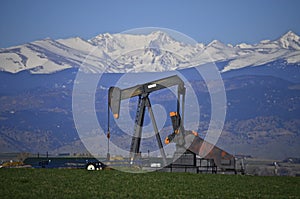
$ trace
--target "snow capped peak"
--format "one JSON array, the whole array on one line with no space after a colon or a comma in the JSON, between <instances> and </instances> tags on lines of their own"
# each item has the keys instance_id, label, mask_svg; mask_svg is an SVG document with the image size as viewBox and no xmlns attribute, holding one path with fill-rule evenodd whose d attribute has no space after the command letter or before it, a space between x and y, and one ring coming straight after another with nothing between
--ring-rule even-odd
<instances>
[{"instance_id":1,"label":"snow capped peak","mask_svg":"<svg viewBox=\"0 0 300 199\"><path fill-rule=\"evenodd\" d=\"M207 48L211 48L220 49L224 51L225 49L225 51L230 50L230 52L233 48L233 46L229 44L229 46L227 43L227 45L218 40L214 40L208 44L207 47Z\"/></svg>"},{"instance_id":2,"label":"snow capped peak","mask_svg":"<svg viewBox=\"0 0 300 199\"><path fill-rule=\"evenodd\" d=\"M299 36L292 31L289 31L280 38L288 38L294 40L299 40Z\"/></svg>"},{"instance_id":3,"label":"snow capped peak","mask_svg":"<svg viewBox=\"0 0 300 199\"><path fill-rule=\"evenodd\" d=\"M155 31L151 33L147 36L153 37L152 38L152 40L159 40L164 42L168 42L173 40L168 34L162 31Z\"/></svg>"},{"instance_id":4,"label":"snow capped peak","mask_svg":"<svg viewBox=\"0 0 300 199\"><path fill-rule=\"evenodd\" d=\"M100 34L88 40L88 42L96 46L102 45L110 42L111 43L115 40L114 36L109 33L103 33L105 34Z\"/></svg>"},{"instance_id":5,"label":"snow capped peak","mask_svg":"<svg viewBox=\"0 0 300 199\"><path fill-rule=\"evenodd\" d=\"M214 40L207 45L208 46L220 46L225 45L223 43L217 40Z\"/></svg>"},{"instance_id":6,"label":"snow capped peak","mask_svg":"<svg viewBox=\"0 0 300 199\"><path fill-rule=\"evenodd\" d=\"M227 44L227 45L218 40L214 40L206 46L208 47L206 48L212 48L217 49L223 51L231 51L235 48L230 44Z\"/></svg>"},{"instance_id":7,"label":"snow capped peak","mask_svg":"<svg viewBox=\"0 0 300 199\"><path fill-rule=\"evenodd\" d=\"M177 41L170 37L167 33L160 31L156 31L151 33L147 36L150 40L149 45L150 48L158 48L168 44L177 43Z\"/></svg>"},{"instance_id":8,"label":"snow capped peak","mask_svg":"<svg viewBox=\"0 0 300 199\"><path fill-rule=\"evenodd\" d=\"M92 41L93 39L102 40L108 40L113 38L113 36L109 33L103 33L105 34L100 34L96 36L93 38L92 37Z\"/></svg>"},{"instance_id":9,"label":"snow capped peak","mask_svg":"<svg viewBox=\"0 0 300 199\"><path fill-rule=\"evenodd\" d=\"M107 52L111 52L116 50L118 49L122 49L123 47L119 41L118 40L116 36L117 35L112 35L109 33L103 33L105 34L100 34L89 40L87 41L90 43L95 46L97 46Z\"/></svg>"},{"instance_id":10,"label":"snow capped peak","mask_svg":"<svg viewBox=\"0 0 300 199\"><path fill-rule=\"evenodd\" d=\"M279 42L282 47L286 49L293 49L300 50L300 37L293 32L291 31L288 32L282 36L279 40Z\"/></svg>"}]
</instances>

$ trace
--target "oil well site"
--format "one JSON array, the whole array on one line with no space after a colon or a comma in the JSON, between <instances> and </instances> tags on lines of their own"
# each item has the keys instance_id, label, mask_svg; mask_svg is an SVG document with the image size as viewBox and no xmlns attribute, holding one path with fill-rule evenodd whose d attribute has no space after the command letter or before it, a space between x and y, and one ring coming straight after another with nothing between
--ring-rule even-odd
<instances>
[{"instance_id":1,"label":"oil well site","mask_svg":"<svg viewBox=\"0 0 300 199\"><path fill-rule=\"evenodd\" d=\"M231 154L217 146L206 141L198 135L198 133L192 130L186 130L184 125L186 88L184 83L180 77L174 75L124 89L116 87L111 87L108 91L108 107L107 130L106 135L107 141L106 156L99 157L88 154L80 154L62 153L53 155L48 153L42 154L13 153L1 154L2 168L67 168L93 170L109 170L114 169L129 172L174 172L197 173L226 174L252 175L269 176L300 176L300 161L296 158L289 158L282 160L258 159L250 156L242 155L235 155ZM111 114L115 120L121 117L120 110L122 100L137 98L136 102L136 109L134 117L134 131L131 140L128 156L117 155L111 156L109 149L110 141L110 137L115 135L110 126ZM162 139L156 123L160 118L157 118L152 110L150 94L175 86L176 99L174 101L176 110L170 111L169 116L172 126L172 132L163 139ZM148 113L159 152L159 156L151 156L149 152L142 155L140 148L143 141L142 136L145 117ZM164 149L163 142L165 146L172 143L176 146L172 155L167 157Z\"/></svg>"},{"instance_id":2,"label":"oil well site","mask_svg":"<svg viewBox=\"0 0 300 199\"><path fill-rule=\"evenodd\" d=\"M23 198L71 198L150 198L237 198L283 198L300 199L300 17L300 1L294 0L276 1L196 1L101 1L97 0L83 1L16 1L2 0L0 8L0 131L0 199Z\"/></svg>"}]
</instances>

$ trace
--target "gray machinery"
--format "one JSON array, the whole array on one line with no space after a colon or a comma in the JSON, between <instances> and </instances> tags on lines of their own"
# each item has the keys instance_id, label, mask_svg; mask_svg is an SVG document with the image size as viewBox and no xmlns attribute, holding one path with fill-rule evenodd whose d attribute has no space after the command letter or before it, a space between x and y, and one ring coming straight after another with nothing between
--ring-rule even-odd
<instances>
[{"instance_id":1,"label":"gray machinery","mask_svg":"<svg viewBox=\"0 0 300 199\"><path fill-rule=\"evenodd\" d=\"M210 145L197 135L197 133L193 131L185 130L183 121L184 121L185 90L184 82L176 75L143 84L124 89L121 89L117 87L110 87L108 95L108 105L115 119L119 119L121 101L129 98L138 97L138 104L135 118L134 131L131 142L130 151L130 164L134 164L134 160L139 156L142 131L146 108L147 108L153 127L156 138L162 158L164 167L173 169L180 168L184 168L186 172L186 167L196 168L198 172L203 165L202 163L205 159L205 167L218 168L223 171L228 170L235 170L235 160L234 156L215 146L212 146L212 150L204 157L196 158L196 155L202 155L201 147L204 143L208 146ZM170 115L172 121L173 131L165 140L165 144L172 142L176 143L176 150L174 154L173 162L171 165L167 165L167 160L159 132L157 126L154 114L150 102L149 95L153 92L163 89L168 88L173 86L177 86L177 108L176 112L171 112ZM110 136L110 132L109 121L108 124L108 139Z\"/></svg>"}]
</instances>

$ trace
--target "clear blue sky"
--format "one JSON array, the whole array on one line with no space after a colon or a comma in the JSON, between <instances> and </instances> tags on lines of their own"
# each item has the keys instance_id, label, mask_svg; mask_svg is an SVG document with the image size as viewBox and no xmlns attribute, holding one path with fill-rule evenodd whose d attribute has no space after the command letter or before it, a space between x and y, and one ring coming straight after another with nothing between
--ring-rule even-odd
<instances>
[{"instance_id":1,"label":"clear blue sky","mask_svg":"<svg viewBox=\"0 0 300 199\"><path fill-rule=\"evenodd\" d=\"M300 33L300 0L218 0L168 0L122 0L118 1L114 0L108 0L104 1L98 0L47 0L1 0L0 5L0 48L12 46L48 37L55 39L78 36L85 39L88 39L98 34L107 32L116 33L124 31L129 29L143 27L160 27L173 29L181 32L193 38L199 42L208 43L215 39L219 40L225 43L237 44L242 42L251 43L256 43L264 39L276 39L290 29L299 35Z\"/></svg>"}]
</instances>

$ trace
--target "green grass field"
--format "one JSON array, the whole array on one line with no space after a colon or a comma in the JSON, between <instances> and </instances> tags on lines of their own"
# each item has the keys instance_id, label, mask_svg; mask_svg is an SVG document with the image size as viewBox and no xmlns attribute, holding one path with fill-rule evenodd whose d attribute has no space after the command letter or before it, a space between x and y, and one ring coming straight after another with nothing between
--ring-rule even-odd
<instances>
[{"instance_id":1,"label":"green grass field","mask_svg":"<svg viewBox=\"0 0 300 199\"><path fill-rule=\"evenodd\" d=\"M105 171L88 171L80 169L0 169L0 199L11 198L107 198L202 198L300 198L300 177L267 177L251 176L210 174L171 173L164 173L156 172L140 174L134 174L111 170Z\"/></svg>"}]
</instances>

